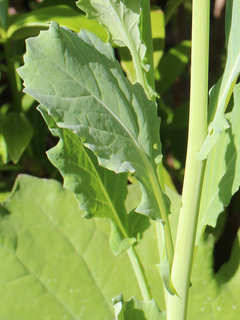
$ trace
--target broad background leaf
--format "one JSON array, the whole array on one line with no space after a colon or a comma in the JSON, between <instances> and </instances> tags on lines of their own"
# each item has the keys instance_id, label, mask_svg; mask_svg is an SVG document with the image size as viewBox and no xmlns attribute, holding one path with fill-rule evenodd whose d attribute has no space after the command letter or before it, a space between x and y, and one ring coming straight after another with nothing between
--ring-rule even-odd
<instances>
[{"instance_id":1,"label":"broad background leaf","mask_svg":"<svg viewBox=\"0 0 240 320\"><path fill-rule=\"evenodd\" d=\"M205 159L219 138L221 132L227 129L229 126L225 116L225 112L235 84L240 72L240 44L239 40L240 26L239 22L240 10L240 0L227 0L225 29L226 33L226 38L227 58L224 73L215 86L210 90L209 113L209 119L210 123L208 129L208 134L198 155L199 159Z\"/></svg>"},{"instance_id":2,"label":"broad background leaf","mask_svg":"<svg viewBox=\"0 0 240 320\"><path fill-rule=\"evenodd\" d=\"M234 99L234 106L232 111L226 115L226 117L231 127L224 131L222 131L218 140L208 157L204 176L201 199L197 233L197 242L198 244L202 233L206 225L209 225L215 227L219 215L229 203L233 194L239 189L240 181L240 100L240 85L235 86L233 97Z\"/></svg>"},{"instance_id":3,"label":"broad background leaf","mask_svg":"<svg viewBox=\"0 0 240 320\"><path fill-rule=\"evenodd\" d=\"M113 309L111 303L111 298L122 292L126 300L135 295L136 299L140 299L140 295L133 272L126 254L117 257L113 256L109 248L108 241L109 227L103 219L86 220L82 218L82 214L72 193L66 190L56 181L36 178L22 175L17 181L12 196L4 205L0 206L0 291L2 299L0 301L0 316L5 319L31 320L62 319L73 319L77 320L94 319L113 319ZM239 264L239 236L236 242L229 262L225 264L214 277L212 267L212 254L215 238L210 234L207 239L201 243L195 260L192 278L192 286L190 290L189 317L194 320L207 319L211 320L226 319L226 313L229 320L237 319L239 312L239 283L240 279ZM141 243L137 248L145 269L146 274L154 297L159 301L159 287L155 284L160 282L155 265L157 260L156 253L156 238L153 221L151 228L147 230Z\"/></svg>"},{"instance_id":4,"label":"broad background leaf","mask_svg":"<svg viewBox=\"0 0 240 320\"><path fill-rule=\"evenodd\" d=\"M235 241L234 247L233 247L230 259L227 263L223 265L217 274L214 274L213 265L213 252L215 241L215 237L211 234L208 235L206 240L202 241L198 249L197 255L194 262L193 270L191 280L192 285L190 291L188 317L189 319L200 320L233 320L238 319L240 312L240 302L239 298L240 294L240 287L239 285L240 281L239 252L240 231Z\"/></svg>"},{"instance_id":5,"label":"broad background leaf","mask_svg":"<svg viewBox=\"0 0 240 320\"><path fill-rule=\"evenodd\" d=\"M5 205L0 207L1 212L0 221L0 293L2 298L0 302L0 318L7 319L29 320L66 319L82 320L91 319L108 320L113 319L113 309L111 299L121 292L126 300L135 295L136 299L141 299L137 283L128 258L125 253L117 257L113 256L109 247L109 226L104 219L97 219L87 220L82 218L82 214L72 193L66 190L56 181L36 178L28 176L20 176L17 181L12 196ZM141 243L137 249L143 263L147 278L153 295L163 308L163 294L155 284L161 284L155 265L158 260L154 227L147 230Z\"/></svg>"},{"instance_id":6,"label":"broad background leaf","mask_svg":"<svg viewBox=\"0 0 240 320\"><path fill-rule=\"evenodd\" d=\"M143 194L142 201L138 207L137 211L149 216L154 219L160 218L157 200L161 191L157 178L155 161L160 161L161 151L159 139L159 128L160 120L157 116L156 104L148 100L141 86L137 84L133 86L123 75L118 62L116 61L111 47L89 32L82 32L78 35L53 23L48 31L41 31L40 36L28 40L24 66L19 69L19 73L24 80L25 91L37 99L54 119L59 127L68 128L76 134L81 137L83 143L97 155L99 163L109 169L118 172L135 172L136 177L141 183Z\"/></svg>"}]
</instances>

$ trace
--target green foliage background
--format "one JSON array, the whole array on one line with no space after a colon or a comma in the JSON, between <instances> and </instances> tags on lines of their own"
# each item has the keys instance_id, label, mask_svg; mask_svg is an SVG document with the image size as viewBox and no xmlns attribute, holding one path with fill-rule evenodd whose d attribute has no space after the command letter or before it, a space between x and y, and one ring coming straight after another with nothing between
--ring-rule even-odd
<instances>
[{"instance_id":1,"label":"green foliage background","mask_svg":"<svg viewBox=\"0 0 240 320\"><path fill-rule=\"evenodd\" d=\"M160 219L156 194L161 194L170 213L169 220L174 240L181 201L181 191L185 160L188 114L189 87L190 33L191 1L152 1L153 64L156 82L152 89L145 74L148 67L145 44L140 36L139 17L140 7L134 4L127 13L129 34L119 32L120 26L97 8L95 13L87 16L77 8L74 1L45 0L40 3L33 1L19 2L0 0L0 201L0 295L0 318L17 320L98 319L152 320L165 319L164 293L158 268L159 260L157 244L156 220ZM239 190L239 175L239 85L234 86L240 70L238 65L239 49L236 45L238 34L227 25L225 38L230 39L225 53L224 46L223 14L219 21L212 16L212 33L210 67L210 85L218 83L211 93L210 106L214 129L218 136L210 146L202 194L196 252L191 283L188 315L189 319L229 320L238 318L240 308L239 233L239 207L238 192L230 204L231 196ZM141 293L127 251L133 245L140 260L153 298L149 303L142 302ZM226 259L221 262L215 252L216 244L223 234L228 245ZM25 82L26 90L33 98L22 92L23 86L16 69L22 64L25 51L25 39L39 34L42 29L40 36L28 41L29 53L25 57L25 65L19 72ZM148 100L141 87L130 83L139 79L133 64L139 63L146 94L151 98L158 92L156 103ZM220 97L228 101L231 96L222 94L227 85L233 92L226 115ZM240 3L236 0L231 22L239 31L238 15ZM81 0L77 5L86 12L93 12L93 1ZM76 102L76 97L83 101L80 112L84 120L78 118L79 106ZM134 51L141 51L136 62L131 57ZM69 31L78 32L83 28L88 31L78 36ZM225 56L231 57L224 72ZM158 164L163 153L163 172ZM16 11L16 15L8 14L9 6ZM101 117L106 119L107 127L100 124ZM214 118L218 104L222 111ZM106 107L104 112L96 116L102 106ZM95 108L90 117L88 107ZM108 113L118 115L114 121ZM161 118L161 129L157 115L157 111ZM48 31L50 20L59 24L52 24ZM105 77L109 79L108 83L101 80ZM98 36L98 41L88 30ZM86 59L91 67L86 69ZM129 81L124 77L120 64ZM161 145L159 141L159 129L161 133ZM135 134L129 138L129 130ZM224 219L218 215L224 211ZM226 235L226 229L234 236ZM115 46L113 51L108 42ZM64 43L57 43L61 37ZM151 185L149 180L158 182ZM224 126L227 120L230 127ZM49 35L52 41L49 47Z\"/></svg>"}]
</instances>

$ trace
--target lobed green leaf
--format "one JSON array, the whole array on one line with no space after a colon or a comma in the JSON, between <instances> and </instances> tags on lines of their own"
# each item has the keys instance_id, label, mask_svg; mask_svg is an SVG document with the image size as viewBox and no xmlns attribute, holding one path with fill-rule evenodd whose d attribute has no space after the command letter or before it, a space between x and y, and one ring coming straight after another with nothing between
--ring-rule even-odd
<instances>
[{"instance_id":1,"label":"lobed green leaf","mask_svg":"<svg viewBox=\"0 0 240 320\"><path fill-rule=\"evenodd\" d=\"M40 35L27 41L27 53L25 57L25 65L18 70L24 80L25 90L43 105L59 127L69 129L81 138L83 144L94 152L98 159L100 165L116 172L134 172L142 187L143 197L137 211L155 219L162 219L159 210L159 197L163 195L157 178L156 163L161 160L161 150L159 140L159 127L160 121L158 117L155 103L148 100L141 86L137 84L133 86L124 76L119 64L115 58L111 47L89 32L83 31L78 35L65 28L59 27L56 23L52 23L49 31L42 31Z\"/></svg>"}]
</instances>

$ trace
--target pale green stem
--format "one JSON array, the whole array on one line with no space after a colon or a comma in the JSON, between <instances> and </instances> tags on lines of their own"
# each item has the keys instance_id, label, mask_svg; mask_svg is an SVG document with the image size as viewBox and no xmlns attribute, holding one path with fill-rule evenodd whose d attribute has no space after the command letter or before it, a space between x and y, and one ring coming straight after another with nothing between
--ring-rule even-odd
<instances>
[{"instance_id":1,"label":"pale green stem","mask_svg":"<svg viewBox=\"0 0 240 320\"><path fill-rule=\"evenodd\" d=\"M157 236L159 240L164 236L164 241L166 248L166 252L170 266L173 258L173 245L170 227L168 219L168 214L162 191L156 174L146 158L145 167L149 175L149 180L151 181L152 187L153 192L157 200L159 210L161 218L164 222L164 235L162 235L157 230ZM133 255L137 253L133 249L132 253L129 248L128 253L130 252L132 254L129 257L136 275L141 292L145 301L149 301L150 294L147 294L148 288L147 282L144 274L143 269L137 256L134 259ZM162 246L160 246L159 251L160 257L162 254ZM156 224L160 225L160 221ZM142 270L142 272L139 271Z\"/></svg>"},{"instance_id":2,"label":"pale green stem","mask_svg":"<svg viewBox=\"0 0 240 320\"><path fill-rule=\"evenodd\" d=\"M192 25L192 53L191 76L190 108L189 125L189 132L185 173L182 199L176 243L172 269L172 282L178 294L173 296L168 296L167 315L167 320L186 320L188 295L189 289L196 232L198 216L204 167L204 162L196 160L196 155L205 139L207 131L207 108L208 86L208 62L209 40L209 14L210 0L193 0Z\"/></svg>"},{"instance_id":3,"label":"pale green stem","mask_svg":"<svg viewBox=\"0 0 240 320\"><path fill-rule=\"evenodd\" d=\"M160 225L160 222L156 223L156 233L157 237L160 260L163 259L163 246L166 246L166 250L167 258L171 267L172 262L174 250L171 232L168 218L168 214L165 202L163 198L164 187L163 174L163 168L161 163L158 168L159 172L159 181L154 183L153 184L153 189L158 190L155 194L157 199L162 219L165 222L164 225ZM150 66L150 70L146 74L146 78L147 82L154 91L155 89L155 77L154 73L153 52L153 46L151 24L151 15L150 0L142 0L142 7L143 11L142 22L143 27L142 34L143 40L147 48L146 55L146 61ZM153 183L156 179L155 174L153 174L151 180ZM165 299L167 295L164 289ZM164 235L162 229L164 227ZM155 100L155 97L151 98Z\"/></svg>"},{"instance_id":4,"label":"pale green stem","mask_svg":"<svg viewBox=\"0 0 240 320\"><path fill-rule=\"evenodd\" d=\"M127 251L128 255L130 260L137 279L138 280L138 284L141 292L141 294L145 302L146 302L152 299L151 295L143 269L138 256L136 252L134 247L130 247Z\"/></svg>"},{"instance_id":5,"label":"pale green stem","mask_svg":"<svg viewBox=\"0 0 240 320\"><path fill-rule=\"evenodd\" d=\"M166 251L168 259L170 266L171 266L173 258L174 250L171 232L168 216L169 213L167 209L166 203L164 199L164 194L159 182L158 177L156 173L153 169L151 165L150 167L148 162L147 164L147 161L145 166L147 170L149 173L149 180L151 181L152 187L153 192L157 201L161 219L162 219L164 223L163 228L164 226L164 244L166 247ZM159 232L160 229L157 228L157 236L162 238L162 232ZM160 258L162 255L162 250L160 246L159 251ZM160 223L159 221L158 224Z\"/></svg>"},{"instance_id":6,"label":"pale green stem","mask_svg":"<svg viewBox=\"0 0 240 320\"><path fill-rule=\"evenodd\" d=\"M134 247L132 245L127 251L129 258L135 274L143 300L146 302L152 299L147 280L145 276L144 270L140 260ZM128 237L127 233L124 228L119 218L118 223L118 225L125 239L129 238Z\"/></svg>"},{"instance_id":7,"label":"pale green stem","mask_svg":"<svg viewBox=\"0 0 240 320\"><path fill-rule=\"evenodd\" d=\"M155 78L154 74L153 51L153 46L151 24L151 13L150 0L143 0L142 3L143 14L142 19L142 33L143 41L147 47L146 58L147 63L150 65L150 70L146 74L146 78L149 85L155 90ZM168 214L165 202L163 198L162 192L164 191L163 172L162 163L158 169L160 172L160 181L156 181L156 174L152 173L151 181L153 182L153 189L158 190L155 194L159 205L161 216L165 223L164 227L165 229L165 242L167 249L168 258L171 266L173 256L173 252L174 252L172 239L171 232L168 219ZM157 227L157 236L161 238L161 233L160 228ZM159 246L159 250L161 253L161 249ZM149 172L151 171L149 168ZM147 90L147 88L144 89ZM155 97L152 98L155 99Z\"/></svg>"},{"instance_id":8,"label":"pale green stem","mask_svg":"<svg viewBox=\"0 0 240 320\"><path fill-rule=\"evenodd\" d=\"M163 253L164 237L162 227L160 224L161 223L156 223L155 226L156 233L157 239L158 248L160 260L160 262L163 258ZM166 289L163 284L164 298L165 302L165 306L167 306L168 293L167 289ZM161 278L161 275L160 268L158 268L159 274Z\"/></svg>"}]
</instances>

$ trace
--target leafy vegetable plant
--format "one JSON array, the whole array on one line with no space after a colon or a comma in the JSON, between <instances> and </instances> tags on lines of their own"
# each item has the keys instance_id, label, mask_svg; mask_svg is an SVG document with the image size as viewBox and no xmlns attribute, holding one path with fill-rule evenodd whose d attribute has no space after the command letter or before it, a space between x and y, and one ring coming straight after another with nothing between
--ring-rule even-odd
<instances>
[{"instance_id":1,"label":"leafy vegetable plant","mask_svg":"<svg viewBox=\"0 0 240 320\"><path fill-rule=\"evenodd\" d=\"M165 84L161 76L167 73L161 60L171 59L170 55L162 58L163 47L154 48L151 26L156 18L162 21L159 35L164 36L162 12L151 12L149 0L79 0L76 5L86 13L85 21L94 21L98 35L84 29L77 33L54 22L36 37L28 39L24 65L17 70L24 82L24 91L40 103L38 108L52 134L59 139L58 145L48 151L48 157L64 178L64 188L56 181L39 179L24 175L18 177L9 200L1 206L0 234L1 238L0 289L1 295L0 316L5 319L114 319L134 320L236 319L239 312L239 283L240 279L238 242L236 241L229 260L215 276L213 269L213 247L218 230L216 226L219 215L229 203L233 194L239 189L240 181L239 147L240 143L240 86L236 84L240 70L238 41L240 0L228 0L226 11L226 39L227 59L223 75L211 91L208 105L209 0L192 0L191 82L188 142L182 197L178 194L163 163L162 146L160 140L160 118L158 114L159 92L163 93L172 81L170 76ZM167 20L180 2L169 1ZM115 56L113 47L118 49L121 65ZM185 53L190 44L184 43Z\"/></svg>"}]
</instances>

